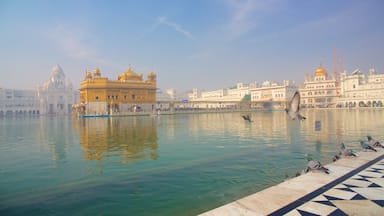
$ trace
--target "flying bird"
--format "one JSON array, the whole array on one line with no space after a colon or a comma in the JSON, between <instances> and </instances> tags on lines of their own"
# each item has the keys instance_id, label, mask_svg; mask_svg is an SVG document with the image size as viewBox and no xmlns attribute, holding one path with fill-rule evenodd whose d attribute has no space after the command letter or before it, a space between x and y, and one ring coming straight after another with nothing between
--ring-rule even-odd
<instances>
[{"instance_id":1,"label":"flying bird","mask_svg":"<svg viewBox=\"0 0 384 216\"><path fill-rule=\"evenodd\" d=\"M246 115L242 115L242 117L245 121L252 122L251 117L248 115L244 116Z\"/></svg>"},{"instance_id":2,"label":"flying bird","mask_svg":"<svg viewBox=\"0 0 384 216\"><path fill-rule=\"evenodd\" d=\"M374 147L379 147L384 148L384 147L379 141L372 138L372 136L368 135L367 134L368 144Z\"/></svg>"},{"instance_id":3,"label":"flying bird","mask_svg":"<svg viewBox=\"0 0 384 216\"><path fill-rule=\"evenodd\" d=\"M360 144L364 151L365 150L371 150L377 152L377 150L375 149L366 142L362 140L361 139Z\"/></svg>"},{"instance_id":4,"label":"flying bird","mask_svg":"<svg viewBox=\"0 0 384 216\"><path fill-rule=\"evenodd\" d=\"M285 109L286 112L292 120L298 119L299 120L304 120L307 118L303 116L299 113L300 99L300 95L298 91L296 91L289 104L288 108Z\"/></svg>"}]
</instances>

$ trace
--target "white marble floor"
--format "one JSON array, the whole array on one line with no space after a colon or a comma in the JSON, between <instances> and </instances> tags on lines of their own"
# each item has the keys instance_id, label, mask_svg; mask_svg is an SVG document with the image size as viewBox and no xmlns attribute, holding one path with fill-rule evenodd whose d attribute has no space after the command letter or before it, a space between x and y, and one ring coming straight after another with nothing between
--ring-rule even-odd
<instances>
[{"instance_id":1,"label":"white marble floor","mask_svg":"<svg viewBox=\"0 0 384 216\"><path fill-rule=\"evenodd\" d=\"M286 215L384 215L384 159L377 163L358 173L340 183L309 201L288 212Z\"/></svg>"},{"instance_id":2,"label":"white marble floor","mask_svg":"<svg viewBox=\"0 0 384 216\"><path fill-rule=\"evenodd\" d=\"M326 166L330 171L329 175L322 173L309 173L286 181L279 184L212 210L201 214L205 216L220 216L225 215L229 216L246 215L270 215L274 216L287 215L384 215L384 149L381 149L376 152L360 152L358 157L354 158L344 158Z\"/></svg>"}]
</instances>

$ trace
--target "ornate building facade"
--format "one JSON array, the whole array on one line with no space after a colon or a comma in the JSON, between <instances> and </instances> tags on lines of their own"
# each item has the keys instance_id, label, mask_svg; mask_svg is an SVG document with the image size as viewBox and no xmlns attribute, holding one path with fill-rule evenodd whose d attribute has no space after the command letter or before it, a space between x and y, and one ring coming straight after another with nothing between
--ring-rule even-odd
<instances>
[{"instance_id":1,"label":"ornate building facade","mask_svg":"<svg viewBox=\"0 0 384 216\"><path fill-rule=\"evenodd\" d=\"M196 108L206 108L210 109L213 108L233 108L237 104L247 95L249 95L249 89L256 84L252 84L236 83L236 87L230 88L225 88L216 90L208 91L200 91L196 88L192 90L192 92L188 94L188 98L190 103L189 106Z\"/></svg>"},{"instance_id":2,"label":"ornate building facade","mask_svg":"<svg viewBox=\"0 0 384 216\"><path fill-rule=\"evenodd\" d=\"M59 65L55 65L50 76L50 79L34 90L1 89L0 90L0 116L17 116L24 115L22 116L39 115L66 115L72 113L72 105L78 102L78 95L77 91L74 91L71 82L65 78L65 74Z\"/></svg>"},{"instance_id":3,"label":"ornate building facade","mask_svg":"<svg viewBox=\"0 0 384 216\"><path fill-rule=\"evenodd\" d=\"M301 104L303 107L311 108L330 107L335 107L337 102L338 95L337 82L335 78L329 78L328 74L324 68L320 65L315 71L313 76L306 75L304 83L300 88Z\"/></svg>"},{"instance_id":4,"label":"ornate building facade","mask_svg":"<svg viewBox=\"0 0 384 216\"><path fill-rule=\"evenodd\" d=\"M285 108L286 104L291 98L294 93L298 88L293 81L284 80L282 84L278 83L279 82L264 81L261 86L256 86L255 88L251 88L250 90L252 106L254 108L269 108L280 109Z\"/></svg>"},{"instance_id":5,"label":"ornate building facade","mask_svg":"<svg viewBox=\"0 0 384 216\"><path fill-rule=\"evenodd\" d=\"M97 67L93 72L93 74L87 70L85 75L85 79L80 83L80 103L77 108L79 114L86 115L114 114L119 113L143 111L152 111L155 109L156 99L156 75L153 71L148 73L147 80L143 81L143 75L135 73L129 65L127 70L118 76L118 80L110 80L106 77L102 77L99 69Z\"/></svg>"},{"instance_id":6,"label":"ornate building facade","mask_svg":"<svg viewBox=\"0 0 384 216\"><path fill-rule=\"evenodd\" d=\"M378 74L375 69L370 69L367 75L363 73L358 69L349 75L344 71L341 75L341 87L340 91L341 95L338 101L338 107L382 107L384 102L384 74Z\"/></svg>"},{"instance_id":7,"label":"ornate building facade","mask_svg":"<svg viewBox=\"0 0 384 216\"><path fill-rule=\"evenodd\" d=\"M39 101L35 90L22 90L8 89L4 89L0 88L0 116L27 116L25 115L31 116L40 114L39 105Z\"/></svg>"},{"instance_id":8,"label":"ornate building facade","mask_svg":"<svg viewBox=\"0 0 384 216\"><path fill-rule=\"evenodd\" d=\"M72 83L66 78L64 73L62 69L59 65L56 65L52 68L52 72L49 80L45 82L40 86L38 87L37 91L38 97L40 104L40 111L42 114L55 115L67 115L72 113L72 105L78 103L78 97L75 91L74 91Z\"/></svg>"}]
</instances>

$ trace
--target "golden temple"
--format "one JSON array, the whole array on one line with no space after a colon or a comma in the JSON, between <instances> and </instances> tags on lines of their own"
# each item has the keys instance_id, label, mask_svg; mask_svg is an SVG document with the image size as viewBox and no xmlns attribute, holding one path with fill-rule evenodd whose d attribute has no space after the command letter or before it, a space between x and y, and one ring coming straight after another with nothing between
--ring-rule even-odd
<instances>
[{"instance_id":1,"label":"golden temple","mask_svg":"<svg viewBox=\"0 0 384 216\"><path fill-rule=\"evenodd\" d=\"M135 73L129 65L127 70L119 75L117 80L110 80L107 78L102 76L99 68L94 69L93 74L87 69L85 73L85 79L80 84L80 104L77 105L76 110L81 115L104 115L109 114L109 115L121 113L144 111L153 111L156 101L156 74L152 71L148 73L147 80L143 80L143 75Z\"/></svg>"}]
</instances>

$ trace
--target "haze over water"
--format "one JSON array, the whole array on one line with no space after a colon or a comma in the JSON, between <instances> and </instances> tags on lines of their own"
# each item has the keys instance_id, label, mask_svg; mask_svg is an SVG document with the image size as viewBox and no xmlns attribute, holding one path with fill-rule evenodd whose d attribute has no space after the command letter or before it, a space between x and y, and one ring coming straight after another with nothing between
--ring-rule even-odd
<instances>
[{"instance_id":1,"label":"haze over water","mask_svg":"<svg viewBox=\"0 0 384 216\"><path fill-rule=\"evenodd\" d=\"M347 147L357 150L361 149L357 142L368 134L380 140L384 139L384 110L365 109L367 110L306 110L302 113L308 118L302 122L289 120L284 112L248 112L255 122L247 123L240 117L247 112L228 113L164 115L157 117L146 116L80 119L67 117L9 118L0 118L0 215L92 215L96 214L123 215L195 215L232 201L283 181L285 177L303 169L306 165L305 154L310 154L313 158L321 160L325 164L330 163L332 157L337 151L340 142L344 142Z\"/></svg>"}]
</instances>

